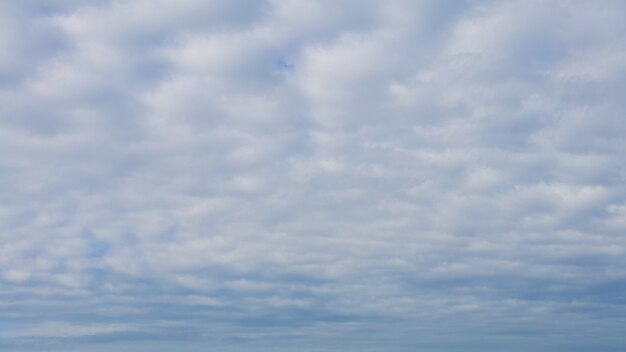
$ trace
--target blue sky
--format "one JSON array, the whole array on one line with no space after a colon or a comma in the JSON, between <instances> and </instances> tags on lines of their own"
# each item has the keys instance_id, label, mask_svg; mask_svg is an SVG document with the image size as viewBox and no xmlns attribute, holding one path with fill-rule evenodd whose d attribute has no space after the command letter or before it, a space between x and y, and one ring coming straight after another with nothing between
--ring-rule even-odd
<instances>
[{"instance_id":1,"label":"blue sky","mask_svg":"<svg viewBox=\"0 0 626 352\"><path fill-rule=\"evenodd\" d=\"M105 0L0 2L0 351L345 351L551 351L625 351L626 317L626 3L620 1L305 1Z\"/></svg>"}]
</instances>

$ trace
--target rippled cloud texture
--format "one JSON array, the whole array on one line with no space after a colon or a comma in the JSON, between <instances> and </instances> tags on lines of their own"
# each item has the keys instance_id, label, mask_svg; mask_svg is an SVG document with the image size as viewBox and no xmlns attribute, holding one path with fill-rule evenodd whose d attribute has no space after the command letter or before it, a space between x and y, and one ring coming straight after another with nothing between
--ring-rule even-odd
<instances>
[{"instance_id":1,"label":"rippled cloud texture","mask_svg":"<svg viewBox=\"0 0 626 352\"><path fill-rule=\"evenodd\" d=\"M489 351L625 351L626 342L626 1L207 1L203 0L65 1L1 1L0 18L0 351Z\"/></svg>"}]
</instances>

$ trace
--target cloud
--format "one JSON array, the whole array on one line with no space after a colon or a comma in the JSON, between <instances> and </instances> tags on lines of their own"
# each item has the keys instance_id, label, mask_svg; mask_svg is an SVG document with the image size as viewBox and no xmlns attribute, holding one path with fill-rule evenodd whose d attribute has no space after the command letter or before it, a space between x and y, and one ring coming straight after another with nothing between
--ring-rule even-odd
<instances>
[{"instance_id":1,"label":"cloud","mask_svg":"<svg viewBox=\"0 0 626 352\"><path fill-rule=\"evenodd\" d=\"M609 1L602 6L578 1L346 2L263 1L243 3L192 1L118 1L24 2L0 5L0 50L9 54L0 64L0 220L0 350L198 350L209 345L223 351L342 350L516 350L561 351L621 350L624 306L626 194L623 184L625 52L623 4Z\"/></svg>"}]
</instances>

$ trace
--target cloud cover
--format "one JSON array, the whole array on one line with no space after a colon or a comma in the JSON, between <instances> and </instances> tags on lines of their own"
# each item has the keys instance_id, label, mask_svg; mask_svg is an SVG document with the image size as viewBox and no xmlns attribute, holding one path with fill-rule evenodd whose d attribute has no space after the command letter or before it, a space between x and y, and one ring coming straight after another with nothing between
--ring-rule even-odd
<instances>
[{"instance_id":1,"label":"cloud cover","mask_svg":"<svg viewBox=\"0 0 626 352\"><path fill-rule=\"evenodd\" d=\"M390 351L622 351L626 318L626 198L625 177L626 5L618 1L268 1L79 1L7 1L0 4L0 290L0 350L21 351L173 351Z\"/></svg>"}]
</instances>

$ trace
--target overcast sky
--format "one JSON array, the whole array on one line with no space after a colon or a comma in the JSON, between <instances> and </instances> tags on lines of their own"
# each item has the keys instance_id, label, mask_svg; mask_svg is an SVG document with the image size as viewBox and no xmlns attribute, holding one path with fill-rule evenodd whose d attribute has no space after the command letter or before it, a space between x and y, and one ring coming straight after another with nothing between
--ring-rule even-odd
<instances>
[{"instance_id":1,"label":"overcast sky","mask_svg":"<svg viewBox=\"0 0 626 352\"><path fill-rule=\"evenodd\" d=\"M8 0L0 2L0 351L117 352L121 351L310 352L588 351L617 352L626 348L626 1L449 1L285 0L263 1L151 0Z\"/></svg>"}]
</instances>

